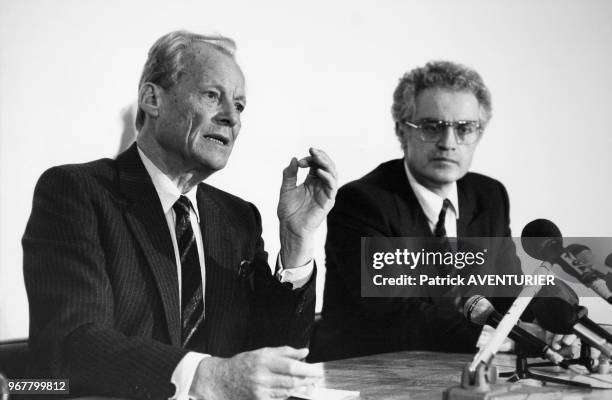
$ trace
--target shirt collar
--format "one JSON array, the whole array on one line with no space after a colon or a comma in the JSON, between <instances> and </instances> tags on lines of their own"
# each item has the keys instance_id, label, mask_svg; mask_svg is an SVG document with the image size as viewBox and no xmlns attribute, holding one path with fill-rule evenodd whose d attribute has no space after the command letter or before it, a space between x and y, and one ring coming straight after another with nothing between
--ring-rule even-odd
<instances>
[{"instance_id":1,"label":"shirt collar","mask_svg":"<svg viewBox=\"0 0 612 400\"><path fill-rule=\"evenodd\" d=\"M443 205L443 198L438 195L419 183L411 173L407 165L406 161L404 161L404 168L410 185L427 218L433 223L437 223L438 218ZM451 202L451 206L455 214L456 219L459 219L459 211L457 187L456 182L454 182L451 187L447 197L446 198Z\"/></svg>"},{"instance_id":2,"label":"shirt collar","mask_svg":"<svg viewBox=\"0 0 612 400\"><path fill-rule=\"evenodd\" d=\"M161 203L164 214L167 214L181 195L185 195L190 201L199 223L200 218L197 203L197 185L192 188L189 192L182 194L176 185L171 181L169 177L162 172L144 153L138 146L137 149L144 166L151 178Z\"/></svg>"}]
</instances>

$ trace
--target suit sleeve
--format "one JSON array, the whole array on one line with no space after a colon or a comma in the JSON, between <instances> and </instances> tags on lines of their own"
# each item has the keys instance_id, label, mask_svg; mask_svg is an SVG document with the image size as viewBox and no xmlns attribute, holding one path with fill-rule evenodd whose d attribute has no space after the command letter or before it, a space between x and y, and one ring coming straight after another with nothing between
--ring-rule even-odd
<instances>
[{"instance_id":1,"label":"suit sleeve","mask_svg":"<svg viewBox=\"0 0 612 400\"><path fill-rule=\"evenodd\" d=\"M507 239L502 239L500 248L496 262L497 274L503 274L523 275L521 262L516 253L516 247L512 237L510 226L510 210L509 197L504 185L498 182L502 206L503 215L501 219L502 223L498 230L497 235ZM514 301L514 297L495 297L490 300L498 312L503 314L508 310ZM526 311L521 318L528 321L534 319L530 311ZM520 290L516 289L516 296Z\"/></svg>"},{"instance_id":2,"label":"suit sleeve","mask_svg":"<svg viewBox=\"0 0 612 400\"><path fill-rule=\"evenodd\" d=\"M280 346L287 345L297 348L307 348L314 319L315 299L316 265L307 283L300 288L294 290L291 283L287 282L282 283L273 275L267 261L268 255L264 248L264 242L261 236L262 230L260 213L251 203L255 224L255 233L257 238L255 248L255 255L251 267L253 268L252 283L255 295L255 309L253 323L252 348L258 348L268 346Z\"/></svg>"},{"instance_id":3,"label":"suit sleeve","mask_svg":"<svg viewBox=\"0 0 612 400\"><path fill-rule=\"evenodd\" d=\"M24 253L24 275L30 310L30 348L33 356L31 369L32 375L48 378L53 377L70 379L71 394L92 394L141 399L167 398L173 394L169 383L172 373L186 351L148 339L127 336L113 328L114 312L113 292L105 264L105 257L98 231L99 221L86 178L59 166L48 171L40 178L35 190L32 211L22 242Z\"/></svg>"}]
</instances>

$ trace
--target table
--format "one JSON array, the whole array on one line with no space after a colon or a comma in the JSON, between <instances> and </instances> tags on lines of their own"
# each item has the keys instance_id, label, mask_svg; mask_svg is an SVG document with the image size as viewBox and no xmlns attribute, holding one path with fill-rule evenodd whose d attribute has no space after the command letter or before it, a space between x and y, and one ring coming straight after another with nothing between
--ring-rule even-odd
<instances>
[{"instance_id":1,"label":"table","mask_svg":"<svg viewBox=\"0 0 612 400\"><path fill-rule=\"evenodd\" d=\"M426 352L407 352L388 353L322 363L325 373L323 387L347 390L356 390L360 392L360 400L419 400L442 399L442 392L451 386L459 384L463 367L472 359L473 355L469 354L461 354ZM596 400L612 399L612 390L596 390L592 391L572 389L566 390L582 394L583 399ZM515 359L513 355L501 354L496 356L495 363L500 371L513 371ZM559 389L560 385L554 388Z\"/></svg>"}]
</instances>

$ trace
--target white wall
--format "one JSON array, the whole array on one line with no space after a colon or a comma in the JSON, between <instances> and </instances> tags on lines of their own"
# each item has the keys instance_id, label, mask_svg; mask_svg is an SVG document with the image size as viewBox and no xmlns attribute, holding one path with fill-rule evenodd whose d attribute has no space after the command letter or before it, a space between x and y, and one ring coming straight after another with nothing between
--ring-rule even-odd
<instances>
[{"instance_id":1,"label":"white wall","mask_svg":"<svg viewBox=\"0 0 612 400\"><path fill-rule=\"evenodd\" d=\"M567 236L612 236L612 214L610 210L611 151L612 33L612 1L404 1L216 1L67 1L0 1L0 340L27 336L28 312L21 268L22 257L20 241L30 210L33 187L41 172L49 166L115 156L122 140L124 114L135 100L138 78L149 47L160 35L177 28L224 33L238 41L238 56L247 78L248 104L240 139L227 168L209 180L213 184L257 203L263 215L265 239L272 254L278 250L275 210L282 169L293 155L303 156L310 145L323 148L336 160L342 183L357 178L381 162L401 155L393 130L389 110L393 88L402 73L431 59L450 59L474 66L483 76L493 93L494 117L476 155L473 169L503 180L511 196L512 227L516 236L531 219L543 216L556 222ZM591 313L601 320L608 311L591 300ZM324 264L322 248L326 231L321 229L317 259Z\"/></svg>"}]
</instances>

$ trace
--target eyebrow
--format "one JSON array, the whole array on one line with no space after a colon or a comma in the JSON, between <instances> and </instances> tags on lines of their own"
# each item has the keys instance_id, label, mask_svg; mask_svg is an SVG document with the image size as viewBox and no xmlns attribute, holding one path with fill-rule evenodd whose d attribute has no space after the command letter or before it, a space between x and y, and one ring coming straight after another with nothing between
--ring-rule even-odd
<instances>
[{"instance_id":1,"label":"eyebrow","mask_svg":"<svg viewBox=\"0 0 612 400\"><path fill-rule=\"evenodd\" d=\"M210 81L208 82L207 82L202 85L198 85L199 90L204 90L208 87L212 87L222 92L227 93L227 91L221 84L214 82ZM238 100L242 101L246 103L246 96L244 95L240 95L236 97L233 97L233 100Z\"/></svg>"}]
</instances>

